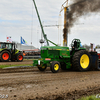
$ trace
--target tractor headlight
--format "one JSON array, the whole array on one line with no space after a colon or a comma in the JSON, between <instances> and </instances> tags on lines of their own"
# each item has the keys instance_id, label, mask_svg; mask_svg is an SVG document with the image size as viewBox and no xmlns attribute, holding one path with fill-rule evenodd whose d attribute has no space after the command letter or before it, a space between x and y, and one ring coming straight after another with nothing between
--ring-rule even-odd
<instances>
[{"instance_id":1,"label":"tractor headlight","mask_svg":"<svg viewBox=\"0 0 100 100\"><path fill-rule=\"evenodd\" d=\"M38 60L38 65L40 65L40 60Z\"/></svg>"},{"instance_id":2,"label":"tractor headlight","mask_svg":"<svg viewBox=\"0 0 100 100\"><path fill-rule=\"evenodd\" d=\"M50 60L52 59L50 58L45 58L45 60L49 61Z\"/></svg>"}]
</instances>

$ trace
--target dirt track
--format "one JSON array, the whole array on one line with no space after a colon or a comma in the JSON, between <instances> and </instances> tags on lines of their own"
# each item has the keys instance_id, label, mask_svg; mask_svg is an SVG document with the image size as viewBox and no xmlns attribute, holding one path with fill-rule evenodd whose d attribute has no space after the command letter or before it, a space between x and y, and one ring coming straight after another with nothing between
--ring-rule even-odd
<instances>
[{"instance_id":1,"label":"dirt track","mask_svg":"<svg viewBox=\"0 0 100 100\"><path fill-rule=\"evenodd\" d=\"M4 100L74 100L81 97L82 96L84 96L92 94L96 94L100 93L100 73L99 71L81 72L75 72L67 71L65 72L60 70L60 72L55 74L51 72L49 68L44 72L40 72L37 68L25 68L23 69L8 69L0 70L0 92L1 96L3 93L4 95L8 94L9 97L5 99L1 99Z\"/></svg>"},{"instance_id":2,"label":"dirt track","mask_svg":"<svg viewBox=\"0 0 100 100\"><path fill-rule=\"evenodd\" d=\"M11 61L7 62L0 62L0 65L13 65L17 64L15 65L26 64L32 64L33 62L33 60L25 60L21 62L14 61L16 62L9 62Z\"/></svg>"}]
</instances>

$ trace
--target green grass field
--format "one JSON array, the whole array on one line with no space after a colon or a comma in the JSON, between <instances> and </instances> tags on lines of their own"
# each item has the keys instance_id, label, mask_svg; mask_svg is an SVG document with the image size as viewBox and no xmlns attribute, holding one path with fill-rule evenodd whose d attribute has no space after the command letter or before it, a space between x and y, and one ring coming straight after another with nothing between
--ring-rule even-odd
<instances>
[{"instance_id":1,"label":"green grass field","mask_svg":"<svg viewBox=\"0 0 100 100\"><path fill-rule=\"evenodd\" d=\"M31 64L23 64L19 65L15 64L17 65L0 65L0 68L12 67L17 66L34 66Z\"/></svg>"},{"instance_id":2,"label":"green grass field","mask_svg":"<svg viewBox=\"0 0 100 100\"><path fill-rule=\"evenodd\" d=\"M0 65L0 68L12 67L17 66L33 66L33 64L19 64L21 65L17 64L13 64L13 65L8 64L6 65ZM26 61L31 60L35 60L33 59L23 59L24 61L28 60Z\"/></svg>"},{"instance_id":3,"label":"green grass field","mask_svg":"<svg viewBox=\"0 0 100 100\"><path fill-rule=\"evenodd\" d=\"M92 96L83 97L79 99L76 100L100 100L100 95L96 96L98 95L90 95Z\"/></svg>"}]
</instances>

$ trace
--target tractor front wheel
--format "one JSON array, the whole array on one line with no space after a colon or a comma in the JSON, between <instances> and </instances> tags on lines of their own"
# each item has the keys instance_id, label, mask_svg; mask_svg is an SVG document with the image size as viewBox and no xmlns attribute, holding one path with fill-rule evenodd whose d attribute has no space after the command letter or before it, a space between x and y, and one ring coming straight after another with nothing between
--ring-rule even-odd
<instances>
[{"instance_id":1,"label":"tractor front wheel","mask_svg":"<svg viewBox=\"0 0 100 100\"><path fill-rule=\"evenodd\" d=\"M23 54L19 53L18 55L17 53L17 60L18 62L22 62L23 60Z\"/></svg>"},{"instance_id":2,"label":"tractor front wheel","mask_svg":"<svg viewBox=\"0 0 100 100\"><path fill-rule=\"evenodd\" d=\"M85 50L79 50L81 51L77 51L73 56L72 61L73 69L81 71L88 71L90 69L91 65L91 56L89 52Z\"/></svg>"},{"instance_id":3,"label":"tractor front wheel","mask_svg":"<svg viewBox=\"0 0 100 100\"><path fill-rule=\"evenodd\" d=\"M60 63L57 61L53 61L51 64L50 68L53 73L57 73L59 71L60 67Z\"/></svg>"},{"instance_id":4,"label":"tractor front wheel","mask_svg":"<svg viewBox=\"0 0 100 100\"><path fill-rule=\"evenodd\" d=\"M0 54L0 59L3 63L5 61L6 62L10 60L11 56L10 52L5 50L6 51L2 51Z\"/></svg>"},{"instance_id":5,"label":"tractor front wheel","mask_svg":"<svg viewBox=\"0 0 100 100\"><path fill-rule=\"evenodd\" d=\"M41 71L45 71L47 67L46 63L45 65L44 65L40 67L37 68Z\"/></svg>"}]
</instances>

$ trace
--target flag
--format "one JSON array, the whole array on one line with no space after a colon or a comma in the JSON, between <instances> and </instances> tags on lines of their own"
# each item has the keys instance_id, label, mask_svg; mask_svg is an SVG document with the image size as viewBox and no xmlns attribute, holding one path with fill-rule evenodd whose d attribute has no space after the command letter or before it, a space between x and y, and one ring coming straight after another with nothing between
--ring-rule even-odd
<instances>
[{"instance_id":1,"label":"flag","mask_svg":"<svg viewBox=\"0 0 100 100\"><path fill-rule=\"evenodd\" d=\"M12 42L12 40L10 36L7 36L7 42L13 43Z\"/></svg>"},{"instance_id":2,"label":"flag","mask_svg":"<svg viewBox=\"0 0 100 100\"><path fill-rule=\"evenodd\" d=\"M26 44L27 43L21 36L21 44Z\"/></svg>"}]
</instances>

